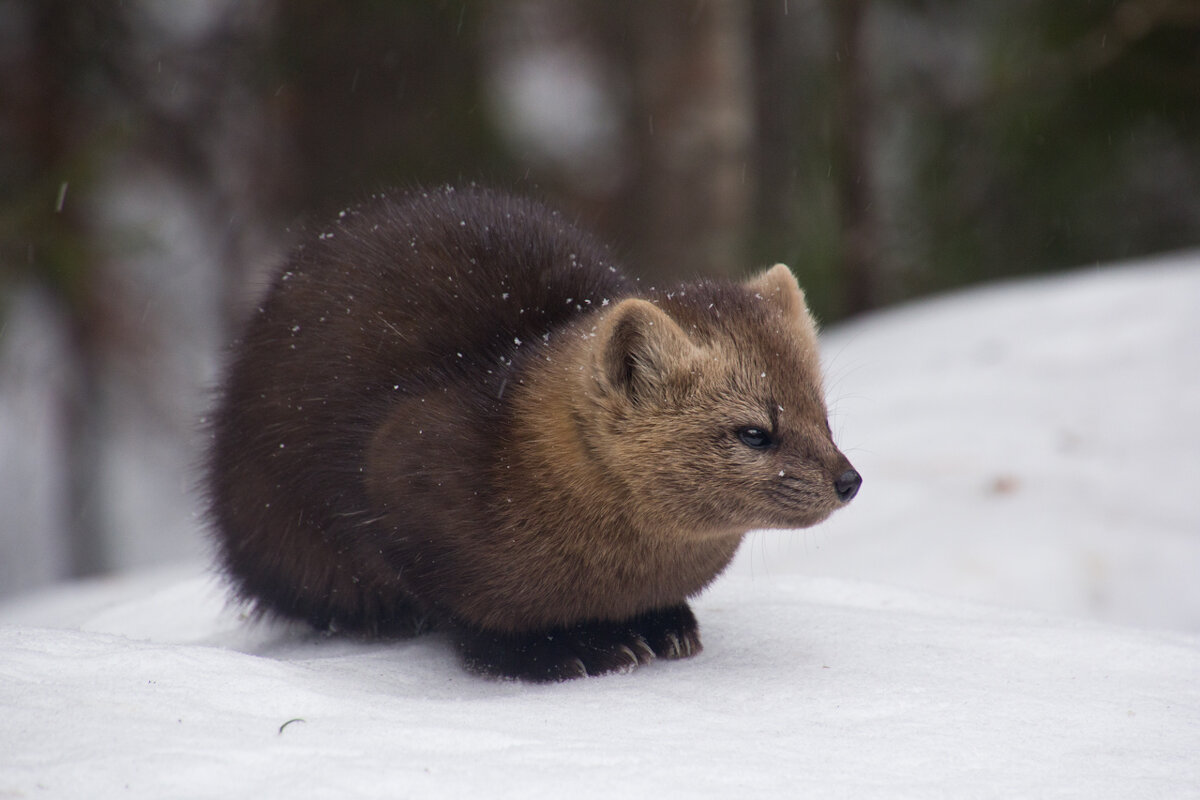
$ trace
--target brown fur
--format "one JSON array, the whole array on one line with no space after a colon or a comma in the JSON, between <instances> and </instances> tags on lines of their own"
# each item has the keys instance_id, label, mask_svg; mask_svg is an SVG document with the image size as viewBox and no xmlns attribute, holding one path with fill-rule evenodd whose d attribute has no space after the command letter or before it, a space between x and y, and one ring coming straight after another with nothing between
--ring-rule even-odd
<instances>
[{"instance_id":1,"label":"brown fur","mask_svg":"<svg viewBox=\"0 0 1200 800\"><path fill-rule=\"evenodd\" d=\"M365 206L292 257L240 345L215 422L210 474L211 510L226 566L243 596L272 612L339 629L411 633L430 623L455 629L467 664L486 672L547 680L625 668L657 656L680 657L699 650L695 621L685 603L726 567L747 529L814 525L853 496L860 480L830 438L820 381L815 328L792 272L781 264L743 284L703 283L639 296L589 238L541 206L488 192L443 190ZM743 431L770 432L770 447L747 446Z\"/></svg>"}]
</instances>

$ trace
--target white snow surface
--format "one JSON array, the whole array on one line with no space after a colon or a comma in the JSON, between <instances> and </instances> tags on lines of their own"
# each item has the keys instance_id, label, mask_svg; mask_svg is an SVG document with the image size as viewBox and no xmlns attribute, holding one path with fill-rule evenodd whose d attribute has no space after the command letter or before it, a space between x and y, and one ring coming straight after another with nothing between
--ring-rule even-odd
<instances>
[{"instance_id":1,"label":"white snow surface","mask_svg":"<svg viewBox=\"0 0 1200 800\"><path fill-rule=\"evenodd\" d=\"M831 331L825 341L834 432L866 480L853 505L816 531L755 533L729 571L695 602L706 649L692 660L654 663L627 674L543 686L487 680L462 672L443 636L381 644L327 637L279 623L249 623L227 603L221 582L201 565L127 575L39 592L0 605L0 797L751 797L1200 797L1200 436L1200 254L977 290L901 308Z\"/></svg>"}]
</instances>

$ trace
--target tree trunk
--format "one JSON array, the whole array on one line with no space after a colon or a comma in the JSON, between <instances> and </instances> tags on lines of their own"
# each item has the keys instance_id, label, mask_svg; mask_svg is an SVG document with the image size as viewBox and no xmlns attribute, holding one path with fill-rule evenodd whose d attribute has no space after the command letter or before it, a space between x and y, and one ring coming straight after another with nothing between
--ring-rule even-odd
<instances>
[{"instance_id":1,"label":"tree trunk","mask_svg":"<svg viewBox=\"0 0 1200 800\"><path fill-rule=\"evenodd\" d=\"M878 227L874 202L874 185L871 157L872 129L870 88L863 40L868 0L830 0L834 45L835 108L833 130L833 162L840 224L841 264L843 279L843 311L848 315L860 313L878 305Z\"/></svg>"},{"instance_id":2,"label":"tree trunk","mask_svg":"<svg viewBox=\"0 0 1200 800\"><path fill-rule=\"evenodd\" d=\"M749 55L750 18L748 6L738 0L714 0L704 3L687 2L637 3L628 7L634 45L635 100L631 124L636 163L626 205L631 230L637 231L638 273L653 280L701 275L728 276L743 273L745 227L752 194L747 169L753 121Z\"/></svg>"},{"instance_id":3,"label":"tree trunk","mask_svg":"<svg viewBox=\"0 0 1200 800\"><path fill-rule=\"evenodd\" d=\"M21 87L13 93L19 100L18 150L25 153L41 176L28 182L29 227L21 232L31 252L26 277L46 287L62 312L67 328L63 386L55 399L63 478L62 519L68 575L75 577L97 574L109 566L109 540L100 481L104 420L100 392L102 367L100 362L105 343L92 285L96 265L95 248L89 246L80 203L74 199L82 187L67 180L80 153L73 137L81 122L76 105L77 79L86 58L79 40L87 34L94 19L73 17L70 2L31 4L31 40L24 51L25 61L14 63L5 85Z\"/></svg>"}]
</instances>

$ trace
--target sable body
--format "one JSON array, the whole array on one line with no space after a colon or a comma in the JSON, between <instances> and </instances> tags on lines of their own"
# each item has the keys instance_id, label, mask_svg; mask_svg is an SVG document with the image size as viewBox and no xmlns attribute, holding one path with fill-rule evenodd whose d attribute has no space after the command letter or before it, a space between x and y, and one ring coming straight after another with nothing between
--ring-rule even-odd
<instances>
[{"instance_id":1,"label":"sable body","mask_svg":"<svg viewBox=\"0 0 1200 800\"><path fill-rule=\"evenodd\" d=\"M209 470L210 510L225 566L241 594L263 611L306 620L318 628L410 635L431 624L453 629L468 665L485 672L535 679L557 679L624 668L657 656L680 657L699 651L697 626L685 602L724 569L747 529L812 525L854 495L860 479L830 440L816 359L814 331L795 281L780 267L747 284L697 284L643 299L588 236L537 204L483 191L444 190L379 201L351 213L293 254L238 344L214 424ZM762 448L747 429L770 439Z\"/></svg>"}]
</instances>

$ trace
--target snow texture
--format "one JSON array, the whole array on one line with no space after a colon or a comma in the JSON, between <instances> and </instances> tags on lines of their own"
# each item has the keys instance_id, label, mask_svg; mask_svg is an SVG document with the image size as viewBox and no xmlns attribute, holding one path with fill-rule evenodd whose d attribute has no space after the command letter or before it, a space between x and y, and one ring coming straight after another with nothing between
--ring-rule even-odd
<instances>
[{"instance_id":1,"label":"snow texture","mask_svg":"<svg viewBox=\"0 0 1200 800\"><path fill-rule=\"evenodd\" d=\"M330 638L278 623L248 623L227 603L220 581L200 566L128 575L16 598L0 608L0 797L758 797L1200 797L1200 595L1194 584L1200 561L1200 505L1195 498L1200 440L1200 260L1192 257L969 292L871 317L826 337L835 432L867 480L853 507L816 532L755 534L731 570L695 603L706 650L691 660L650 664L629 674L543 686L485 680L464 673L441 636L385 644Z\"/></svg>"}]
</instances>

